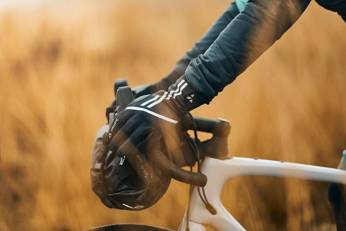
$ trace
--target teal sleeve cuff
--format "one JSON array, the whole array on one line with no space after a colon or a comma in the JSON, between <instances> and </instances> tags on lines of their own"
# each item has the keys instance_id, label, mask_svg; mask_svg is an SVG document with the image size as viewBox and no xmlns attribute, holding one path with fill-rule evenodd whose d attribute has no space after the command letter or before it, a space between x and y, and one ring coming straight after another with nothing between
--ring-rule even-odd
<instances>
[{"instance_id":1,"label":"teal sleeve cuff","mask_svg":"<svg viewBox=\"0 0 346 231\"><path fill-rule=\"evenodd\" d=\"M237 6L237 7L240 13L241 12L245 9L245 7L249 0L237 0L235 1Z\"/></svg>"}]
</instances>

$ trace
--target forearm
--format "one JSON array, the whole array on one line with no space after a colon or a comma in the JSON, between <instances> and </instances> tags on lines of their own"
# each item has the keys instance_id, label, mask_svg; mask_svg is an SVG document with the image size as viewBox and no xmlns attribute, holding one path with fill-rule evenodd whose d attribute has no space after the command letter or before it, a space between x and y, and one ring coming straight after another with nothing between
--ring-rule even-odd
<instances>
[{"instance_id":1,"label":"forearm","mask_svg":"<svg viewBox=\"0 0 346 231\"><path fill-rule=\"evenodd\" d=\"M238 14L226 27L205 53L192 60L185 73L186 79L196 90L200 94L209 101L221 91L225 86L229 84L261 55L293 25L309 4L310 0L250 0L246 5L243 11Z\"/></svg>"},{"instance_id":2,"label":"forearm","mask_svg":"<svg viewBox=\"0 0 346 231\"><path fill-rule=\"evenodd\" d=\"M199 55L202 54L207 51L207 50L214 42L218 37L220 34L228 25L239 13L238 7L237 6L235 2L233 2L222 15L209 29L199 41L193 46L191 50L186 53L184 57L180 61L184 60L184 61L189 63L195 58Z\"/></svg>"},{"instance_id":3,"label":"forearm","mask_svg":"<svg viewBox=\"0 0 346 231\"><path fill-rule=\"evenodd\" d=\"M204 53L217 38L221 32L225 29L230 22L237 16L239 11L234 1L209 29L197 43L195 43L193 47L180 59L179 59L171 73L157 83L160 89L166 89L172 84L180 77L183 75L190 62L199 55Z\"/></svg>"}]
</instances>

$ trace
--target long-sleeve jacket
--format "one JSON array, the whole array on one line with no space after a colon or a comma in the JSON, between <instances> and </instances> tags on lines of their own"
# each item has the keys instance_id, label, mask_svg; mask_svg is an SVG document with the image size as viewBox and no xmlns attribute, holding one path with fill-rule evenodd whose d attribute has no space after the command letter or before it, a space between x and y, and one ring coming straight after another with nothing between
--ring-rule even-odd
<instances>
[{"instance_id":1,"label":"long-sleeve jacket","mask_svg":"<svg viewBox=\"0 0 346 231\"><path fill-rule=\"evenodd\" d=\"M234 81L236 77L240 74L258 58L263 53L277 41L298 19L310 3L310 0L235 0L230 6L208 31L178 63L176 77L185 74L187 80L208 103L227 85ZM337 12L346 21L346 0L316 0L319 4L328 9ZM166 82L171 82L175 80L166 78Z\"/></svg>"}]
</instances>

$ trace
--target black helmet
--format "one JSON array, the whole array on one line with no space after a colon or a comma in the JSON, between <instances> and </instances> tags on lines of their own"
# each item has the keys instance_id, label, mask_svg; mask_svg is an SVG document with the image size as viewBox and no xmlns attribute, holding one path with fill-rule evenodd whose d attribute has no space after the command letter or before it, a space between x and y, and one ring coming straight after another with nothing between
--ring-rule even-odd
<instances>
[{"instance_id":1,"label":"black helmet","mask_svg":"<svg viewBox=\"0 0 346 231\"><path fill-rule=\"evenodd\" d=\"M105 126L99 131L93 151L91 173L91 183L93 191L98 195L101 200L107 207L128 210L141 210L152 206L162 197L169 187L171 177L161 171L160 168L154 168L155 164L149 163L151 162L139 154L136 155L138 164L136 167L131 166L130 161L128 161L126 156L115 155L112 151L106 151L106 146L103 138L104 134L107 134L108 126Z\"/></svg>"}]
</instances>

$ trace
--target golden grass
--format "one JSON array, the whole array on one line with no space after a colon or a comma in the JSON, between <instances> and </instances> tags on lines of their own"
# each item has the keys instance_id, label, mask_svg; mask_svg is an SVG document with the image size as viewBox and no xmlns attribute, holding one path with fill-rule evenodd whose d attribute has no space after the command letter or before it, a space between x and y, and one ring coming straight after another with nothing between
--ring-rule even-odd
<instances>
[{"instance_id":1,"label":"golden grass","mask_svg":"<svg viewBox=\"0 0 346 231\"><path fill-rule=\"evenodd\" d=\"M33 10L3 10L0 14L0 143L0 230L82 230L100 224L136 222L176 228L183 214L187 198L188 187L174 182L164 198L151 209L141 212L123 212L105 208L90 190L89 179L90 153L96 129L104 122L104 108L112 101L112 84L114 79L120 76L127 76L131 85L142 84L157 80L168 72L175 62L202 34L227 5L228 1L214 1L198 0L169 2L149 0L145 1L117 1L113 3L60 5ZM346 51L345 26L339 18L313 5L287 35L209 105L197 110L195 114L211 117L223 117L231 120L233 127L230 145L232 153L242 156L255 156L336 167L341 150L346 147L346 110L344 104L346 99L345 58ZM262 178L241 178L233 181L223 190L224 201L237 218L250 230L327 230L333 228L327 224L332 222L326 201L325 184L309 184L301 181Z\"/></svg>"}]
</instances>

